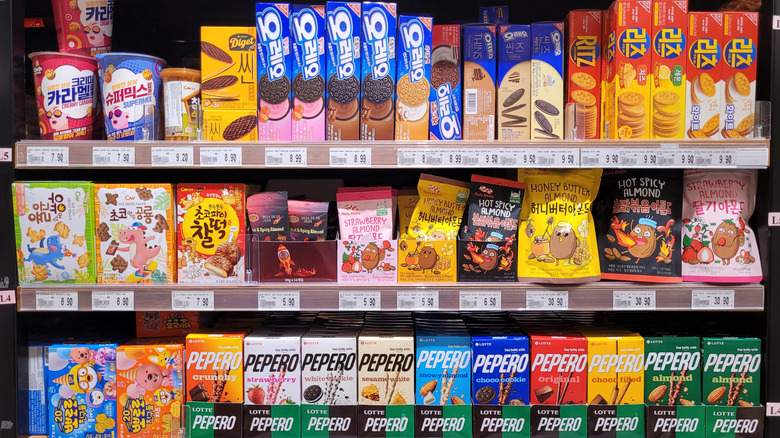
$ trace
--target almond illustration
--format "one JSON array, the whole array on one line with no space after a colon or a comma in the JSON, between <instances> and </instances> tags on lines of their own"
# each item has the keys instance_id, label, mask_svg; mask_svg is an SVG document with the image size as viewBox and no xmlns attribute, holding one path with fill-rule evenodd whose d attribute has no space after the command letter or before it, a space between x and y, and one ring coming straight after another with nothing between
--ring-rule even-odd
<instances>
[{"instance_id":1,"label":"almond illustration","mask_svg":"<svg viewBox=\"0 0 780 438\"><path fill-rule=\"evenodd\" d=\"M754 403L746 401L741 400L738 402L740 407L750 407L754 406Z\"/></svg>"},{"instance_id":2,"label":"almond illustration","mask_svg":"<svg viewBox=\"0 0 780 438\"><path fill-rule=\"evenodd\" d=\"M450 400L452 405L465 405L465 402L459 397L455 396L451 396Z\"/></svg>"},{"instance_id":3,"label":"almond illustration","mask_svg":"<svg viewBox=\"0 0 780 438\"><path fill-rule=\"evenodd\" d=\"M665 385L659 385L649 394L648 399L651 403L655 403L661 400L665 394L667 390L667 386Z\"/></svg>"},{"instance_id":4,"label":"almond illustration","mask_svg":"<svg viewBox=\"0 0 780 438\"><path fill-rule=\"evenodd\" d=\"M426 395L433 392L436 389L437 385L437 380L431 380L421 387L420 391L420 395L424 397Z\"/></svg>"},{"instance_id":5,"label":"almond illustration","mask_svg":"<svg viewBox=\"0 0 780 438\"><path fill-rule=\"evenodd\" d=\"M680 399L679 401L680 405L685 406L695 406L696 403L692 401L684 399Z\"/></svg>"},{"instance_id":6,"label":"almond illustration","mask_svg":"<svg viewBox=\"0 0 780 438\"><path fill-rule=\"evenodd\" d=\"M727 392L728 388L726 386L722 386L715 389L708 395L707 400L708 403L713 404L719 402L724 396Z\"/></svg>"}]
</instances>

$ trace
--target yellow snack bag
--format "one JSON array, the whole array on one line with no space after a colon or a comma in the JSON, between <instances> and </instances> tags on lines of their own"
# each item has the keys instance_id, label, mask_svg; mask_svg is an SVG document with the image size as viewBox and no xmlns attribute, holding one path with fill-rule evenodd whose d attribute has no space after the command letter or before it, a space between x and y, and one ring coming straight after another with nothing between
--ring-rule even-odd
<instances>
[{"instance_id":1,"label":"yellow snack bag","mask_svg":"<svg viewBox=\"0 0 780 438\"><path fill-rule=\"evenodd\" d=\"M398 190L398 199L399 235L403 236L407 234L408 227L419 199L417 191L413 189L407 190Z\"/></svg>"},{"instance_id":2,"label":"yellow snack bag","mask_svg":"<svg viewBox=\"0 0 780 438\"><path fill-rule=\"evenodd\" d=\"M408 229L407 235L401 237L413 240L455 240L457 236L470 192L468 183L427 174L421 174L418 184L418 192L420 199L415 207Z\"/></svg>"},{"instance_id":3,"label":"yellow snack bag","mask_svg":"<svg viewBox=\"0 0 780 438\"><path fill-rule=\"evenodd\" d=\"M590 207L598 192L602 169L576 169L572 170L546 169L520 169L518 179L526 184L526 190L521 211L521 222L518 243L518 276L520 281L551 283L574 283L600 280L600 267L597 249L597 238Z\"/></svg>"}]
</instances>

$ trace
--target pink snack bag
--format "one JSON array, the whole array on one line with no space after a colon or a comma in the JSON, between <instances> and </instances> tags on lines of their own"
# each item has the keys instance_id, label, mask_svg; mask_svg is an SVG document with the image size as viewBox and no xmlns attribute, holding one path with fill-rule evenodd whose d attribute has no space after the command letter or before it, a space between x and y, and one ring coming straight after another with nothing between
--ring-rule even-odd
<instances>
[{"instance_id":1,"label":"pink snack bag","mask_svg":"<svg viewBox=\"0 0 780 438\"><path fill-rule=\"evenodd\" d=\"M682 275L683 281L708 282L758 282L762 280L762 272L755 234L747 224L755 208L757 174L755 170L697 170L685 170L683 190L684 201L682 210L683 224Z\"/></svg>"},{"instance_id":2,"label":"pink snack bag","mask_svg":"<svg viewBox=\"0 0 780 438\"><path fill-rule=\"evenodd\" d=\"M337 202L341 239L356 240L362 240L393 239L393 190L388 188L381 188L377 190L368 187L367 191L358 192L344 191L337 192Z\"/></svg>"}]
</instances>

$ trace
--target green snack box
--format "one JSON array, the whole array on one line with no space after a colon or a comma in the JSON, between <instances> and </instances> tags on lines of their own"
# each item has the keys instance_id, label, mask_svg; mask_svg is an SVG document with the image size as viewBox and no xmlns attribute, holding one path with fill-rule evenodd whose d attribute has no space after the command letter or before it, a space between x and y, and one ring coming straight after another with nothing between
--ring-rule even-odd
<instances>
[{"instance_id":1,"label":"green snack box","mask_svg":"<svg viewBox=\"0 0 780 438\"><path fill-rule=\"evenodd\" d=\"M705 438L706 429L705 420L705 406L700 405L696 406L647 406L646 413L646 425L645 438Z\"/></svg>"},{"instance_id":2,"label":"green snack box","mask_svg":"<svg viewBox=\"0 0 780 438\"><path fill-rule=\"evenodd\" d=\"M646 337L645 342L645 400L648 405L666 406L700 404L701 400L701 358L700 337Z\"/></svg>"},{"instance_id":3,"label":"green snack box","mask_svg":"<svg viewBox=\"0 0 780 438\"><path fill-rule=\"evenodd\" d=\"M757 338L746 338L726 337L724 338L702 338L702 356L703 360L702 383L702 398L704 403L710 405L727 406L756 405L760 404L761 381L761 341Z\"/></svg>"}]
</instances>

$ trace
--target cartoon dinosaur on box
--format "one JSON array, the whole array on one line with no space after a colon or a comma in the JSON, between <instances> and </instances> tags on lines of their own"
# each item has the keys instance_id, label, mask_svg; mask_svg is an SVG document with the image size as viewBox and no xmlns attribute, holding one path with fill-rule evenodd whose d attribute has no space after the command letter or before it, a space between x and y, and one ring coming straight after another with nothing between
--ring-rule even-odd
<instances>
[{"instance_id":1,"label":"cartoon dinosaur on box","mask_svg":"<svg viewBox=\"0 0 780 438\"><path fill-rule=\"evenodd\" d=\"M161 251L161 247L157 245L146 247L147 242L151 241L155 237L145 237L146 226L136 221L130 228L118 230L118 238L120 243L124 243L130 245L127 247L120 247L116 249L119 251L130 251L131 246L134 244L136 245L135 253L130 261L131 265L138 270L143 267Z\"/></svg>"},{"instance_id":2,"label":"cartoon dinosaur on box","mask_svg":"<svg viewBox=\"0 0 780 438\"><path fill-rule=\"evenodd\" d=\"M58 235L51 235L46 240L46 246L45 248L43 239L41 240L38 248L32 248L28 243L27 248L30 254L24 261L30 261L35 265L46 266L47 274L51 275L47 265L50 264L56 268L64 270L66 268L56 262L64 257L63 246Z\"/></svg>"}]
</instances>

